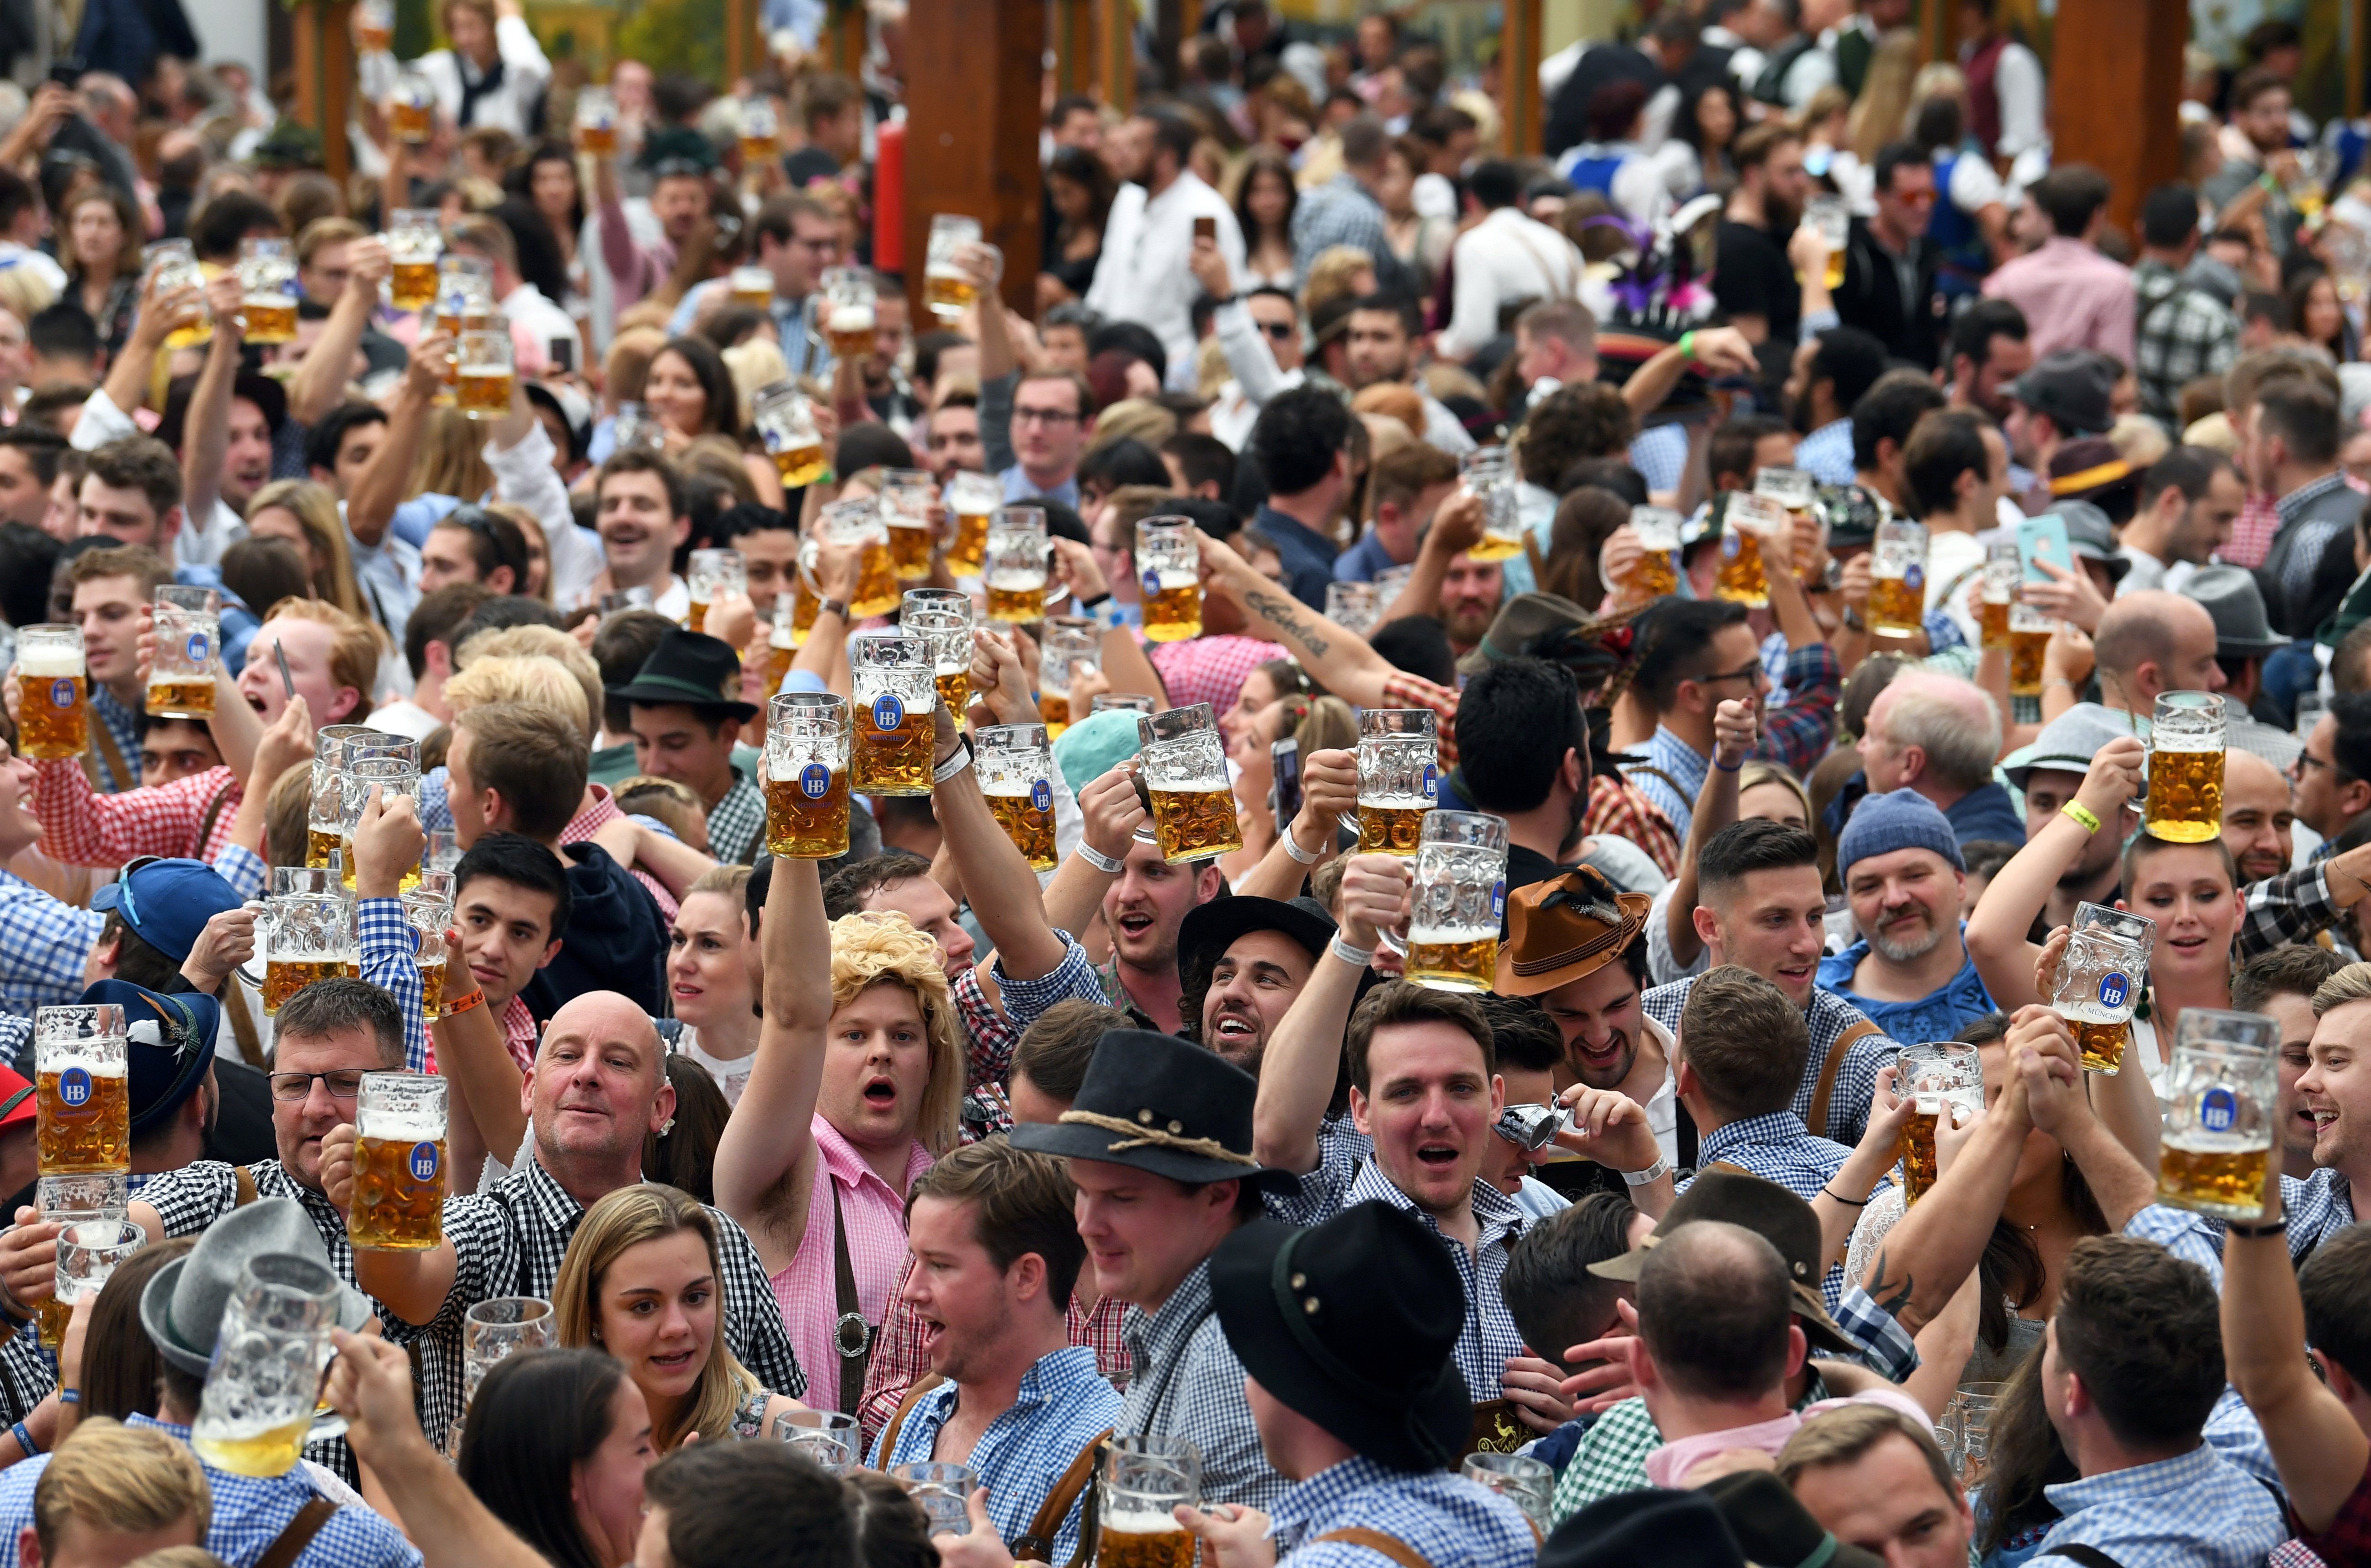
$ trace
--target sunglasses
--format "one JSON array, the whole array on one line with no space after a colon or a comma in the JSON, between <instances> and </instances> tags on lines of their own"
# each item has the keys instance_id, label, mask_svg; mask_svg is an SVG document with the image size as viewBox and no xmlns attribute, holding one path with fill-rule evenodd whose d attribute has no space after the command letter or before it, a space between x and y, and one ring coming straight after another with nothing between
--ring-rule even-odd
<instances>
[{"instance_id":1,"label":"sunglasses","mask_svg":"<svg viewBox=\"0 0 2371 1568\"><path fill-rule=\"evenodd\" d=\"M1257 324L1261 331L1273 340L1278 341L1286 340L1297 335L1299 329L1297 324L1289 322L1266 322Z\"/></svg>"}]
</instances>

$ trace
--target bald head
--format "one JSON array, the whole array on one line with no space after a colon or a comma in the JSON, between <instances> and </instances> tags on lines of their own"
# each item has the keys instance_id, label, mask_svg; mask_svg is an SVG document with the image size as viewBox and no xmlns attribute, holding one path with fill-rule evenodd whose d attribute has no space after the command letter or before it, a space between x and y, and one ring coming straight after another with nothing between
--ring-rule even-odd
<instances>
[{"instance_id":1,"label":"bald head","mask_svg":"<svg viewBox=\"0 0 2371 1568\"><path fill-rule=\"evenodd\" d=\"M1801 1355L1803 1341L1792 1322L1793 1298L1786 1262L1767 1239L1727 1221L1702 1220L1660 1233L1642 1267L1637 1291L1640 1339L1653 1365L1653 1382L1683 1396L1736 1403L1756 1400L1780 1388Z\"/></svg>"},{"instance_id":2,"label":"bald head","mask_svg":"<svg viewBox=\"0 0 2371 1568\"><path fill-rule=\"evenodd\" d=\"M632 1000L611 991L580 995L562 1006L549 1021L524 1090L533 1124L538 1160L556 1174L581 1201L589 1204L605 1191L638 1180L643 1135L655 1130L672 1115L676 1096L665 1075L663 1048L653 1022Z\"/></svg>"},{"instance_id":3,"label":"bald head","mask_svg":"<svg viewBox=\"0 0 2371 1568\"><path fill-rule=\"evenodd\" d=\"M2094 636L2095 656L2104 692L2112 699L2122 698L2134 712L2145 715L2157 696L2171 690L2219 691L2225 683L2215 660L2216 638L2213 618L2198 602L2164 591L2147 590L2117 598L2103 615Z\"/></svg>"},{"instance_id":4,"label":"bald head","mask_svg":"<svg viewBox=\"0 0 2371 1568\"><path fill-rule=\"evenodd\" d=\"M2288 869L2293 855L2295 813L2289 783L2271 763L2252 753L2234 748L2226 751L2221 837L2233 859L2242 886L2265 880Z\"/></svg>"},{"instance_id":5,"label":"bald head","mask_svg":"<svg viewBox=\"0 0 2371 1568\"><path fill-rule=\"evenodd\" d=\"M1897 675L1876 698L1868 713L1861 750L1871 790L1879 793L1908 786L1936 798L1944 806L1989 781L2002 743L2001 719L1991 697L1969 681L1936 672L1910 671Z\"/></svg>"}]
</instances>

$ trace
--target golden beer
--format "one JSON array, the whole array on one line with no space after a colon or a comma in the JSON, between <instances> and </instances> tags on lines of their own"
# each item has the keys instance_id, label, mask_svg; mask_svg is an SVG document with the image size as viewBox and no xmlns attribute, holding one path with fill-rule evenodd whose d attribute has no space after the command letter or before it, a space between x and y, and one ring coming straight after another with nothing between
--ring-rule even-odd
<instances>
[{"instance_id":1,"label":"golden beer","mask_svg":"<svg viewBox=\"0 0 2371 1568\"><path fill-rule=\"evenodd\" d=\"M1095 1568L1193 1568L1196 1548L1195 1537L1164 1516L1148 1513L1128 1513L1105 1516L1099 1529L1095 1553Z\"/></svg>"},{"instance_id":2,"label":"golden beer","mask_svg":"<svg viewBox=\"0 0 2371 1568\"><path fill-rule=\"evenodd\" d=\"M192 1435L191 1447L207 1465L236 1474L262 1478L283 1476L295 1468L315 1416L309 1411L293 1422L252 1436L237 1438Z\"/></svg>"},{"instance_id":3,"label":"golden beer","mask_svg":"<svg viewBox=\"0 0 2371 1568\"><path fill-rule=\"evenodd\" d=\"M885 615L897 608L902 599L897 577L888 544L875 540L865 546L859 582L850 609L850 617L859 618Z\"/></svg>"},{"instance_id":4,"label":"golden beer","mask_svg":"<svg viewBox=\"0 0 2371 1568\"><path fill-rule=\"evenodd\" d=\"M422 957L418 963L422 985L422 1011L424 1020L434 1020L442 1017L442 997L447 968L447 960L441 956L433 959Z\"/></svg>"},{"instance_id":5,"label":"golden beer","mask_svg":"<svg viewBox=\"0 0 2371 1568\"><path fill-rule=\"evenodd\" d=\"M508 369L470 367L457 375L457 406L465 416L473 420L498 420L508 416L512 404L513 375Z\"/></svg>"},{"instance_id":6,"label":"golden beer","mask_svg":"<svg viewBox=\"0 0 2371 1568\"><path fill-rule=\"evenodd\" d=\"M1038 714L1047 729L1049 741L1058 737L1071 722L1071 704L1068 692L1041 689L1037 700Z\"/></svg>"},{"instance_id":7,"label":"golden beer","mask_svg":"<svg viewBox=\"0 0 2371 1568\"><path fill-rule=\"evenodd\" d=\"M925 304L932 314L943 321L952 322L960 318L977 298L977 289L968 278L958 273L931 269L925 275Z\"/></svg>"},{"instance_id":8,"label":"golden beer","mask_svg":"<svg viewBox=\"0 0 2371 1568\"><path fill-rule=\"evenodd\" d=\"M391 304L398 310L414 312L425 311L435 300L437 267L434 259L426 260L410 261L398 260L392 264L390 282Z\"/></svg>"},{"instance_id":9,"label":"golden beer","mask_svg":"<svg viewBox=\"0 0 2371 1568\"><path fill-rule=\"evenodd\" d=\"M1498 937L1494 933L1460 940L1419 940L1410 936L1405 961L1405 978L1433 988L1485 992L1495 988Z\"/></svg>"},{"instance_id":10,"label":"golden beer","mask_svg":"<svg viewBox=\"0 0 2371 1568\"><path fill-rule=\"evenodd\" d=\"M71 1304L61 1302L53 1295L39 1302L36 1309L39 1326L38 1340L40 1348L53 1352L61 1348L72 1310Z\"/></svg>"},{"instance_id":11,"label":"golden beer","mask_svg":"<svg viewBox=\"0 0 2371 1568\"><path fill-rule=\"evenodd\" d=\"M399 140L414 145L424 144L432 139L434 131L434 104L426 102L409 102L398 100L389 105L389 118L392 133Z\"/></svg>"},{"instance_id":12,"label":"golden beer","mask_svg":"<svg viewBox=\"0 0 2371 1568\"><path fill-rule=\"evenodd\" d=\"M766 780L765 790L768 810L768 853L779 858L815 859L837 858L849 850L850 775L845 771L827 769L820 763L810 763L800 778Z\"/></svg>"},{"instance_id":13,"label":"golden beer","mask_svg":"<svg viewBox=\"0 0 2371 1568\"><path fill-rule=\"evenodd\" d=\"M1506 534L1493 531L1487 533L1465 553L1468 559L1477 563L1504 560L1520 556L1523 552L1521 533Z\"/></svg>"},{"instance_id":14,"label":"golden beer","mask_svg":"<svg viewBox=\"0 0 2371 1568\"><path fill-rule=\"evenodd\" d=\"M703 633L708 605L705 602L695 600L689 603L685 624L686 629L694 633Z\"/></svg>"},{"instance_id":15,"label":"golden beer","mask_svg":"<svg viewBox=\"0 0 2371 1568\"><path fill-rule=\"evenodd\" d=\"M989 622L1027 625L1043 620L1045 612L1046 579L1042 573L1017 571L991 573L986 580L987 614Z\"/></svg>"},{"instance_id":16,"label":"golden beer","mask_svg":"<svg viewBox=\"0 0 2371 1568\"><path fill-rule=\"evenodd\" d=\"M1846 253L1841 250L1831 251L1826 260L1823 271L1823 286L1832 293L1842 287L1845 280L1846 261Z\"/></svg>"},{"instance_id":17,"label":"golden beer","mask_svg":"<svg viewBox=\"0 0 2371 1568\"><path fill-rule=\"evenodd\" d=\"M1174 583L1167 573L1159 578L1159 590L1142 600L1143 635L1148 641L1162 642L1189 640L1202 635L1202 596L1198 579L1180 572Z\"/></svg>"},{"instance_id":18,"label":"golden beer","mask_svg":"<svg viewBox=\"0 0 2371 1568\"><path fill-rule=\"evenodd\" d=\"M302 988L317 982L344 975L349 972L344 961L334 956L303 960L267 959L263 994L264 1010L268 1016L272 1015Z\"/></svg>"},{"instance_id":19,"label":"golden beer","mask_svg":"<svg viewBox=\"0 0 2371 1568\"><path fill-rule=\"evenodd\" d=\"M353 1190L347 1231L353 1247L381 1250L427 1250L442 1241L441 1214L446 1185L446 1144L443 1138L421 1139L357 1136L354 1152Z\"/></svg>"},{"instance_id":20,"label":"golden beer","mask_svg":"<svg viewBox=\"0 0 2371 1568\"><path fill-rule=\"evenodd\" d=\"M2049 630L2012 629L2009 633L2009 690L2013 696L2039 697L2042 690L2044 653L2051 634Z\"/></svg>"},{"instance_id":21,"label":"golden beer","mask_svg":"<svg viewBox=\"0 0 2371 1568\"><path fill-rule=\"evenodd\" d=\"M1029 863L1032 870L1051 870L1058 865L1054 819L1049 791L1046 807L1035 806L1032 794L989 793L985 798L994 818Z\"/></svg>"},{"instance_id":22,"label":"golden beer","mask_svg":"<svg viewBox=\"0 0 2371 1568\"><path fill-rule=\"evenodd\" d=\"M1901 1132L1898 1146L1902 1168L1905 1205L1915 1203L1933 1184L1938 1173L1936 1136L1941 1113L1916 1110L1909 1116Z\"/></svg>"},{"instance_id":23,"label":"golden beer","mask_svg":"<svg viewBox=\"0 0 2371 1568\"><path fill-rule=\"evenodd\" d=\"M52 674L20 667L19 753L25 757L44 760L66 759L82 755L88 744L87 682L77 659L74 674Z\"/></svg>"},{"instance_id":24,"label":"golden beer","mask_svg":"<svg viewBox=\"0 0 2371 1568\"><path fill-rule=\"evenodd\" d=\"M330 863L330 856L341 849L341 840L338 830L308 826L306 866L313 868L327 868Z\"/></svg>"},{"instance_id":25,"label":"golden beer","mask_svg":"<svg viewBox=\"0 0 2371 1568\"><path fill-rule=\"evenodd\" d=\"M1150 791L1157 839L1166 862L1174 864L1216 857L1243 848L1234 799L1229 790L1170 790L1155 789Z\"/></svg>"},{"instance_id":26,"label":"golden beer","mask_svg":"<svg viewBox=\"0 0 2371 1568\"><path fill-rule=\"evenodd\" d=\"M902 582L927 581L931 569L931 546L930 532L927 526L905 526L892 525L888 529L890 555L896 578Z\"/></svg>"},{"instance_id":27,"label":"golden beer","mask_svg":"<svg viewBox=\"0 0 2371 1568\"><path fill-rule=\"evenodd\" d=\"M1985 650L2009 647L2011 636L2009 626L2009 605L2006 601L1996 602L1987 599L1980 599L1977 605L1977 618L1980 630L1980 648Z\"/></svg>"},{"instance_id":28,"label":"golden beer","mask_svg":"<svg viewBox=\"0 0 2371 1568\"><path fill-rule=\"evenodd\" d=\"M807 640L819 609L821 598L809 588L803 572L796 585L792 615L792 637L793 649L803 646Z\"/></svg>"},{"instance_id":29,"label":"golden beer","mask_svg":"<svg viewBox=\"0 0 2371 1568\"><path fill-rule=\"evenodd\" d=\"M968 683L969 672L967 668L950 671L941 671L934 676L939 702L949 713L960 719L966 713L968 706Z\"/></svg>"},{"instance_id":30,"label":"golden beer","mask_svg":"<svg viewBox=\"0 0 2371 1568\"><path fill-rule=\"evenodd\" d=\"M2250 1144L2237 1135L2189 1131L2166 1133L2161 1143L2157 1201L2204 1214L2245 1220L2257 1217L2261 1212L2271 1150L2269 1136Z\"/></svg>"},{"instance_id":31,"label":"golden beer","mask_svg":"<svg viewBox=\"0 0 2371 1568\"><path fill-rule=\"evenodd\" d=\"M1358 807L1359 840L1355 853L1386 853L1411 859L1417 854L1426 817L1432 808L1428 805L1361 804Z\"/></svg>"},{"instance_id":32,"label":"golden beer","mask_svg":"<svg viewBox=\"0 0 2371 1568\"><path fill-rule=\"evenodd\" d=\"M353 840L351 832L341 832L338 847L340 855L341 879L343 886L351 892L355 886L356 859Z\"/></svg>"},{"instance_id":33,"label":"golden beer","mask_svg":"<svg viewBox=\"0 0 2371 1568\"><path fill-rule=\"evenodd\" d=\"M847 361L862 361L873 353L875 343L874 317L872 312L834 310L829 317L827 335L834 358Z\"/></svg>"},{"instance_id":34,"label":"golden beer","mask_svg":"<svg viewBox=\"0 0 2371 1568\"><path fill-rule=\"evenodd\" d=\"M877 703L851 703L854 723L850 787L866 794L926 796L931 793L935 733L932 714L907 712L896 730L882 730L876 726Z\"/></svg>"},{"instance_id":35,"label":"golden beer","mask_svg":"<svg viewBox=\"0 0 2371 1568\"><path fill-rule=\"evenodd\" d=\"M769 645L764 690L769 697L780 691L795 656L795 646Z\"/></svg>"},{"instance_id":36,"label":"golden beer","mask_svg":"<svg viewBox=\"0 0 2371 1568\"><path fill-rule=\"evenodd\" d=\"M1759 608L1768 603L1767 582L1760 536L1731 525L1724 533L1719 548L1721 556L1716 584L1716 596L1720 599Z\"/></svg>"},{"instance_id":37,"label":"golden beer","mask_svg":"<svg viewBox=\"0 0 2371 1568\"><path fill-rule=\"evenodd\" d=\"M1872 629L1910 634L1922 630L1924 616L1924 594L1901 578L1879 578L1872 581L1869 598L1868 619Z\"/></svg>"},{"instance_id":38,"label":"golden beer","mask_svg":"<svg viewBox=\"0 0 2371 1568\"><path fill-rule=\"evenodd\" d=\"M293 342L297 335L297 307L294 297L276 294L268 299L258 297L248 299L241 307L245 340L250 344L268 345Z\"/></svg>"},{"instance_id":39,"label":"golden beer","mask_svg":"<svg viewBox=\"0 0 2371 1568\"><path fill-rule=\"evenodd\" d=\"M176 680L154 682L146 688L145 709L152 717L202 721L214 717L217 684L213 676L184 675Z\"/></svg>"},{"instance_id":40,"label":"golden beer","mask_svg":"<svg viewBox=\"0 0 2371 1568\"><path fill-rule=\"evenodd\" d=\"M957 513L954 516L954 537L946 553L946 563L951 574L959 577L978 575L983 571L989 513Z\"/></svg>"},{"instance_id":41,"label":"golden beer","mask_svg":"<svg viewBox=\"0 0 2371 1568\"><path fill-rule=\"evenodd\" d=\"M37 1074L37 1152L40 1175L124 1172L130 1168L130 1111L128 1070L119 1065L112 1073L95 1072L79 1065Z\"/></svg>"},{"instance_id":42,"label":"golden beer","mask_svg":"<svg viewBox=\"0 0 2371 1568\"><path fill-rule=\"evenodd\" d=\"M2083 1071L2113 1075L2120 1071L2122 1056L2131 1042L2130 1019L2109 1022L2066 1015L2065 1020L2074 1035Z\"/></svg>"},{"instance_id":43,"label":"golden beer","mask_svg":"<svg viewBox=\"0 0 2371 1568\"><path fill-rule=\"evenodd\" d=\"M1667 550L1644 551L1631 577L1634 596L1647 600L1677 593L1678 573L1673 552Z\"/></svg>"},{"instance_id":44,"label":"golden beer","mask_svg":"<svg viewBox=\"0 0 2371 1568\"><path fill-rule=\"evenodd\" d=\"M785 489L800 489L814 483L829 469L823 444L816 443L782 449L772 454L781 481Z\"/></svg>"},{"instance_id":45,"label":"golden beer","mask_svg":"<svg viewBox=\"0 0 2371 1568\"><path fill-rule=\"evenodd\" d=\"M614 156L618 149L618 133L614 123L590 125L580 123L575 126L575 144L580 152L590 156L602 157Z\"/></svg>"},{"instance_id":46,"label":"golden beer","mask_svg":"<svg viewBox=\"0 0 2371 1568\"><path fill-rule=\"evenodd\" d=\"M763 288L746 288L735 287L731 290L731 298L735 303L763 311L770 310L773 295L773 290L770 286Z\"/></svg>"},{"instance_id":47,"label":"golden beer","mask_svg":"<svg viewBox=\"0 0 2371 1568\"><path fill-rule=\"evenodd\" d=\"M362 53L387 52L391 49L393 35L391 25L383 26L370 20L357 22L355 32L357 49Z\"/></svg>"},{"instance_id":48,"label":"golden beer","mask_svg":"<svg viewBox=\"0 0 2371 1568\"><path fill-rule=\"evenodd\" d=\"M2145 827L2151 836L2172 842L2200 843L2219 837L2225 758L2224 750L2170 751L2152 746L2148 755Z\"/></svg>"},{"instance_id":49,"label":"golden beer","mask_svg":"<svg viewBox=\"0 0 2371 1568\"><path fill-rule=\"evenodd\" d=\"M753 136L745 134L738 138L741 158L746 170L753 170L758 166L774 157L780 149L777 138L770 136Z\"/></svg>"}]
</instances>

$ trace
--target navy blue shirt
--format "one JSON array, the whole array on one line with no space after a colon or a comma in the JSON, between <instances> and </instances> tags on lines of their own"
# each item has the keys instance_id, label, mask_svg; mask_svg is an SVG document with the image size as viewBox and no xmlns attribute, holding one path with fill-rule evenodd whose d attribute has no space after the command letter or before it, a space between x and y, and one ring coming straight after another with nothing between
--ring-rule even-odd
<instances>
[{"instance_id":1,"label":"navy blue shirt","mask_svg":"<svg viewBox=\"0 0 2371 1568\"><path fill-rule=\"evenodd\" d=\"M1397 565L1381 541L1370 532L1342 553L1334 565L1332 573L1335 580L1344 582L1372 582L1377 576Z\"/></svg>"},{"instance_id":2,"label":"navy blue shirt","mask_svg":"<svg viewBox=\"0 0 2371 1568\"><path fill-rule=\"evenodd\" d=\"M1252 525L1276 544L1285 571L1287 585L1297 599L1322 613L1337 551L1326 538L1287 514L1264 504L1253 519Z\"/></svg>"},{"instance_id":3,"label":"navy blue shirt","mask_svg":"<svg viewBox=\"0 0 2371 1568\"><path fill-rule=\"evenodd\" d=\"M1943 813L1962 851L1972 843L1983 840L2001 841L2021 847L2026 840L2026 824L2017 811L2007 789L1996 781L1990 781L1957 801Z\"/></svg>"}]
</instances>

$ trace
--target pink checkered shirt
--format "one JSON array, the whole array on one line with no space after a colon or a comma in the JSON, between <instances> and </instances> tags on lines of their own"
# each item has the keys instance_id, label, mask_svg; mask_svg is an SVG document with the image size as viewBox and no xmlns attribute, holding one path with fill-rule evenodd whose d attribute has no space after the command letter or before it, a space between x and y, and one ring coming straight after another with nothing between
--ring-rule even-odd
<instances>
[{"instance_id":1,"label":"pink checkered shirt","mask_svg":"<svg viewBox=\"0 0 2371 1568\"><path fill-rule=\"evenodd\" d=\"M2261 565L2281 524L2276 495L2250 490L2246 496L2241 511L2234 522L2230 540L2215 553L2221 563L2253 568Z\"/></svg>"},{"instance_id":2,"label":"pink checkered shirt","mask_svg":"<svg viewBox=\"0 0 2371 1568\"><path fill-rule=\"evenodd\" d=\"M1209 702L1219 715L1236 705L1243 681L1259 663L1286 657L1288 651L1278 644L1228 633L1149 646L1148 657L1161 678L1173 706L1185 707Z\"/></svg>"},{"instance_id":3,"label":"pink checkered shirt","mask_svg":"<svg viewBox=\"0 0 2371 1568\"><path fill-rule=\"evenodd\" d=\"M118 866L137 857L191 858L212 862L229 842L242 790L231 769L219 767L175 782L108 794L95 792L78 760L36 761L35 814L43 828L43 848L53 859L67 865ZM201 843L201 832L217 799L222 802Z\"/></svg>"},{"instance_id":4,"label":"pink checkered shirt","mask_svg":"<svg viewBox=\"0 0 2371 1568\"><path fill-rule=\"evenodd\" d=\"M615 804L610 792L605 786L595 784L588 788L594 802L584 808L563 828L560 841L564 845L592 840L600 829L611 822L625 820L625 814ZM665 920L672 921L680 906L675 895L653 877L637 868L630 872L656 900Z\"/></svg>"},{"instance_id":5,"label":"pink checkered shirt","mask_svg":"<svg viewBox=\"0 0 2371 1568\"><path fill-rule=\"evenodd\" d=\"M822 1114L815 1113L810 1124L817 1152L802 1241L792 1261L770 1278L799 1364L808 1377L807 1402L815 1409L839 1410L840 1361L834 1332L839 1314L835 1276L835 1186L839 1218L848 1227L847 1244L861 1313L868 1323L879 1325L889 1309L899 1268L908 1259L903 1196L889 1186ZM905 1176L907 1187L934 1162L931 1152L917 1139L909 1148Z\"/></svg>"}]
</instances>

